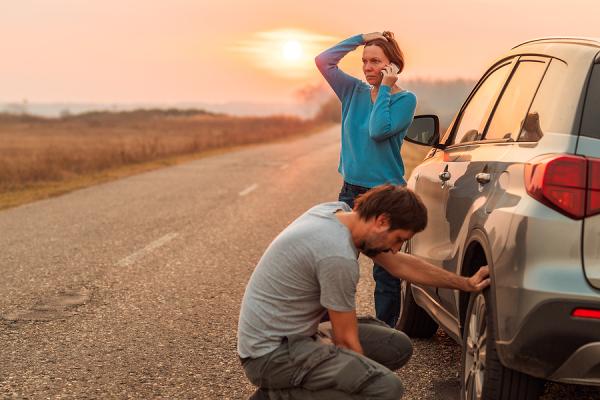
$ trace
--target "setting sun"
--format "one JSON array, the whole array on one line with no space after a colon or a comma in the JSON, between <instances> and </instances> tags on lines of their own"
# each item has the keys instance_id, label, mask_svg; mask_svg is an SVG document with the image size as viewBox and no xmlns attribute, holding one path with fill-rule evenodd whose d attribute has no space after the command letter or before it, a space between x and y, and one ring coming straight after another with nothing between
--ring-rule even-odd
<instances>
[{"instance_id":1,"label":"setting sun","mask_svg":"<svg viewBox=\"0 0 600 400\"><path fill-rule=\"evenodd\" d=\"M291 61L297 60L301 58L303 54L301 45L298 41L294 40L290 40L285 42L283 46L283 55L284 59Z\"/></svg>"},{"instance_id":2,"label":"setting sun","mask_svg":"<svg viewBox=\"0 0 600 400\"><path fill-rule=\"evenodd\" d=\"M296 29L282 29L256 33L249 39L240 42L235 46L229 49L244 54L248 61L260 68L271 72L279 77L293 79L303 79L315 73L314 56L324 49L326 45L332 44L339 39L328 36Z\"/></svg>"}]
</instances>

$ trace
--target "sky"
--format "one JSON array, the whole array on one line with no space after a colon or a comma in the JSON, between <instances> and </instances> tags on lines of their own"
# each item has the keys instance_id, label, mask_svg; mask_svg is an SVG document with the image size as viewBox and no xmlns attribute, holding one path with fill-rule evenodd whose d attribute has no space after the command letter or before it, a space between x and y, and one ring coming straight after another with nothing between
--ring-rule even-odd
<instances>
[{"instance_id":1,"label":"sky","mask_svg":"<svg viewBox=\"0 0 600 400\"><path fill-rule=\"evenodd\" d=\"M324 80L314 66L314 57L321 51L354 34L388 30L394 32L405 54L407 66L400 79L477 79L492 61L518 43L534 38L549 36L583 36L600 37L600 30L597 20L600 10L600 0L483 0L423 1L246 0L0 0L0 101L125 103L130 102L176 103L181 102L294 102L304 89L323 84ZM359 49L342 60L341 68L362 79Z\"/></svg>"}]
</instances>

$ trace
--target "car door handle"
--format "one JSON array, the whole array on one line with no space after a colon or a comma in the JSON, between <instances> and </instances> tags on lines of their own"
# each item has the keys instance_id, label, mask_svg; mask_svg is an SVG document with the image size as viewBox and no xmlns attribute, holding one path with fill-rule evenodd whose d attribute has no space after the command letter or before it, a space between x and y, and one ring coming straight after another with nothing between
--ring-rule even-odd
<instances>
[{"instance_id":1,"label":"car door handle","mask_svg":"<svg viewBox=\"0 0 600 400\"><path fill-rule=\"evenodd\" d=\"M483 185L489 183L491 179L491 174L482 172L483 173L480 173L476 174L476 181Z\"/></svg>"},{"instance_id":2,"label":"car door handle","mask_svg":"<svg viewBox=\"0 0 600 400\"><path fill-rule=\"evenodd\" d=\"M450 172L446 171L443 172L439 174L439 179L444 182L450 180L451 176Z\"/></svg>"}]
</instances>

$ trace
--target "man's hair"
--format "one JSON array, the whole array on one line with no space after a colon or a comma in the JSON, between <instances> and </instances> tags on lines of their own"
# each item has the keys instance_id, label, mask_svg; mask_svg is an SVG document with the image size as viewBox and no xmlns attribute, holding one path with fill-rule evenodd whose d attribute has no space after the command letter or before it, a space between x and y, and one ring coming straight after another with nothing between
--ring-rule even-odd
<instances>
[{"instance_id":1,"label":"man's hair","mask_svg":"<svg viewBox=\"0 0 600 400\"><path fill-rule=\"evenodd\" d=\"M417 233L423 231L427 224L427 210L421 199L413 191L402 186L398 186L387 184L373 188L367 192L357 197L355 201L354 210L362 220L367 221L372 218L376 218L381 215L385 215L389 218L390 224L390 230L401 229L407 230Z\"/></svg>"}]
</instances>

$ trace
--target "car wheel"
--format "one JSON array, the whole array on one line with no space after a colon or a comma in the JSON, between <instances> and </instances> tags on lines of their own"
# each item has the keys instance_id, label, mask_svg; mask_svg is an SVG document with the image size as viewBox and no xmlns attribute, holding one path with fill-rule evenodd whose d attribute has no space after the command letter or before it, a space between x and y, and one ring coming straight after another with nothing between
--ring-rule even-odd
<instances>
[{"instance_id":1,"label":"car wheel","mask_svg":"<svg viewBox=\"0 0 600 400\"><path fill-rule=\"evenodd\" d=\"M420 307L415 301L412 295L411 284L402 279L401 284L401 296L399 317L396 325L396 329L401 330L409 336L415 338L429 338L434 335L438 328L438 324L431 318L427 312Z\"/></svg>"},{"instance_id":2,"label":"car wheel","mask_svg":"<svg viewBox=\"0 0 600 400\"><path fill-rule=\"evenodd\" d=\"M466 316L463 335L462 363L461 374L461 400L537 400L543 389L544 384L543 380L503 367L498 358L495 345L494 324L495 320L493 310L489 305L490 292L489 289L483 292L471 294Z\"/></svg>"}]
</instances>

